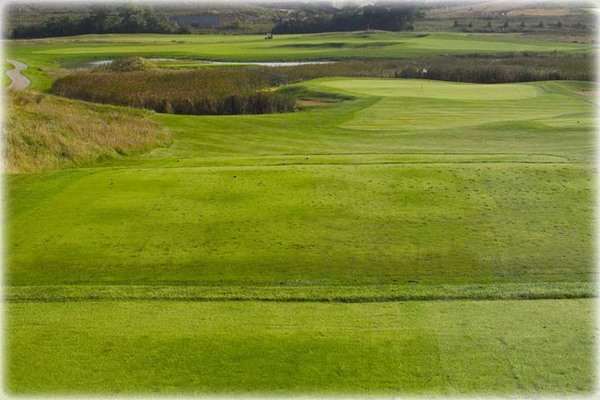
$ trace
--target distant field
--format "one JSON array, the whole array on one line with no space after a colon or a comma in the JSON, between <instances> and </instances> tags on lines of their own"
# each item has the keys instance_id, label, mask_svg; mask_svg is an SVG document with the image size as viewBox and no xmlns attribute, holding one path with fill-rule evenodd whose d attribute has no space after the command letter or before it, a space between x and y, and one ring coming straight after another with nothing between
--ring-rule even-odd
<instances>
[{"instance_id":1,"label":"distant field","mask_svg":"<svg viewBox=\"0 0 600 400\"><path fill-rule=\"evenodd\" d=\"M568 8L528 8L530 9L513 10L508 12L507 15L512 16L519 16L523 15L532 16L565 16L574 14L578 14L577 12Z\"/></svg>"},{"instance_id":2,"label":"distant field","mask_svg":"<svg viewBox=\"0 0 600 400\"><path fill-rule=\"evenodd\" d=\"M426 15L426 19L439 19L468 18L475 19L489 17L498 17L504 15L525 15L548 16L579 14L583 14L585 9L572 3L546 2L519 0L515 1L511 0L493 0L474 4L456 4L441 8L436 8L428 11Z\"/></svg>"},{"instance_id":3,"label":"distant field","mask_svg":"<svg viewBox=\"0 0 600 400\"><path fill-rule=\"evenodd\" d=\"M191 58L228 61L268 61L323 60L355 58L400 58L441 54L453 54L533 51L532 52L577 52L593 50L593 44L563 43L540 40L532 40L522 35L515 34L497 35L477 34L357 32L340 34L335 33L306 35L276 35L273 40L265 40L262 35L167 35L137 34L89 35L73 37L33 40L25 43L15 42L7 48L7 55L27 63L32 67L28 73L32 80L33 87L37 89L47 89L51 82L39 74L45 70L51 75L60 65L73 66L80 65L86 61L128 56Z\"/></svg>"}]
</instances>

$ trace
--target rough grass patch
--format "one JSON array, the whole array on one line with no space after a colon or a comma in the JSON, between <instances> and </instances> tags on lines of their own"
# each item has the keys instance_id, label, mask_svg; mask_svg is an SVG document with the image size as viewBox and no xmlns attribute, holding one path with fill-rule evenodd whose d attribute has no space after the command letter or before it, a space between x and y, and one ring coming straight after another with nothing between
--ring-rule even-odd
<instances>
[{"instance_id":1,"label":"rough grass patch","mask_svg":"<svg viewBox=\"0 0 600 400\"><path fill-rule=\"evenodd\" d=\"M5 139L6 143L5 170L9 173L40 171L77 166L88 165L96 161L123 155L131 155L169 144L171 139L170 134L158 124L150 120L145 113L106 106L85 104L42 94L18 91L9 93L7 105Z\"/></svg>"}]
</instances>

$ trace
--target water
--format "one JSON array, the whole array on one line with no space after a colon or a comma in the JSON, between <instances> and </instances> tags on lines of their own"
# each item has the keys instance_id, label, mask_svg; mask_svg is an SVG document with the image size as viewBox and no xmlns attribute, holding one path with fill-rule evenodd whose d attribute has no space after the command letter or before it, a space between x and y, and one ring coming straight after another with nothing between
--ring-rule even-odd
<instances>
[{"instance_id":1,"label":"water","mask_svg":"<svg viewBox=\"0 0 600 400\"><path fill-rule=\"evenodd\" d=\"M190 62L197 62L199 66L203 64L210 65L253 65L273 67L297 66L302 65L308 65L331 64L336 62L334 61L308 61L286 62L237 62L215 61L205 61L185 60L181 60L165 58L148 58L147 60L155 62L173 62L177 61ZM111 64L114 60L110 59L108 60L100 60L87 63L87 68L92 68Z\"/></svg>"},{"instance_id":2,"label":"water","mask_svg":"<svg viewBox=\"0 0 600 400\"><path fill-rule=\"evenodd\" d=\"M331 64L336 62L334 61L315 61L293 62L231 62L209 61L200 62L200 63L216 65L253 65L273 67L291 66L308 65Z\"/></svg>"},{"instance_id":3,"label":"water","mask_svg":"<svg viewBox=\"0 0 600 400\"><path fill-rule=\"evenodd\" d=\"M112 64L114 60L110 59L108 60L102 60L90 62L86 65L90 68L107 65ZM179 60L174 59L162 58L148 58L147 60L155 62L178 61Z\"/></svg>"}]
</instances>

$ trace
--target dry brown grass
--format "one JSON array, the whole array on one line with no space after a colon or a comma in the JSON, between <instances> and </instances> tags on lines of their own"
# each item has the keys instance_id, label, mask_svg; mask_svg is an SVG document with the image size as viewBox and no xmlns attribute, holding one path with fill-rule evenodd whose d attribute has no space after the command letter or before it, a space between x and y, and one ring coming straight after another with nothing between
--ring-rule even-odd
<instances>
[{"instance_id":1,"label":"dry brown grass","mask_svg":"<svg viewBox=\"0 0 600 400\"><path fill-rule=\"evenodd\" d=\"M110 106L96 105L58 98L54 96L20 91L9 93L7 100L7 111L5 115L5 172L10 173L44 171L92 164L101 160L138 153L169 144L171 140L170 134L157 124L149 119L147 112L123 109Z\"/></svg>"},{"instance_id":2,"label":"dry brown grass","mask_svg":"<svg viewBox=\"0 0 600 400\"><path fill-rule=\"evenodd\" d=\"M467 18L479 18L507 16L519 16L523 15L532 16L557 16L583 14L581 3L574 5L569 4L569 2L557 3L548 2L541 2L538 0L487 0L476 2L456 2L445 7L434 8L428 11L426 15L426 19L444 19Z\"/></svg>"},{"instance_id":3,"label":"dry brown grass","mask_svg":"<svg viewBox=\"0 0 600 400\"><path fill-rule=\"evenodd\" d=\"M107 69L73 74L53 82L52 93L60 96L94 102L150 109L160 113L212 115L261 114L293 111L295 107L294 99L274 91L264 91L278 83L272 71L256 68L204 68L173 70L154 69L143 58L125 59L123 63L116 66L117 72L106 72Z\"/></svg>"},{"instance_id":4,"label":"dry brown grass","mask_svg":"<svg viewBox=\"0 0 600 400\"><path fill-rule=\"evenodd\" d=\"M565 16L570 15L579 14L573 10L566 8L529 8L527 9L514 10L507 12L507 16Z\"/></svg>"}]
</instances>

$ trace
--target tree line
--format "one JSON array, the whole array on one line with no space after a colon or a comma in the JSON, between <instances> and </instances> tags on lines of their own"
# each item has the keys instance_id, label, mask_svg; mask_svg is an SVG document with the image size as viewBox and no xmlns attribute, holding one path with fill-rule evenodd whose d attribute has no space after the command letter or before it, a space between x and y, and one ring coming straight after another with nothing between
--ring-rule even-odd
<instances>
[{"instance_id":1,"label":"tree line","mask_svg":"<svg viewBox=\"0 0 600 400\"><path fill-rule=\"evenodd\" d=\"M170 23L167 17L154 11L152 7L144 7L135 4L131 5L125 5L114 8L99 6L92 7L86 16L75 16L51 17L40 23L33 25L17 25L8 32L9 38L20 39L69 36L73 35L90 34L123 33L190 33L190 29Z\"/></svg>"},{"instance_id":2,"label":"tree line","mask_svg":"<svg viewBox=\"0 0 600 400\"><path fill-rule=\"evenodd\" d=\"M335 13L315 13L297 12L287 19L279 22L273 29L273 33L285 34L290 33L313 33L370 30L401 31L409 31L414 29L414 22L424 18L425 12L421 9L413 5L388 2L358 7L347 7Z\"/></svg>"},{"instance_id":3,"label":"tree line","mask_svg":"<svg viewBox=\"0 0 600 400\"><path fill-rule=\"evenodd\" d=\"M14 39L21 39L68 36L86 34L127 33L191 33L191 27L181 26L170 22L166 15L155 11L152 6L142 6L138 4L130 4L113 7L99 5L90 7L86 15L52 16L38 23L30 25L20 23L8 28L7 37ZM351 31L368 30L405 31L414 29L413 22L424 18L424 10L412 5L391 2L381 3L362 7L350 6L334 11L318 9L313 10L301 8L295 10L292 15L280 20L272 29L272 33L312 33L334 31ZM9 8L9 13L18 12L13 8Z\"/></svg>"}]
</instances>

